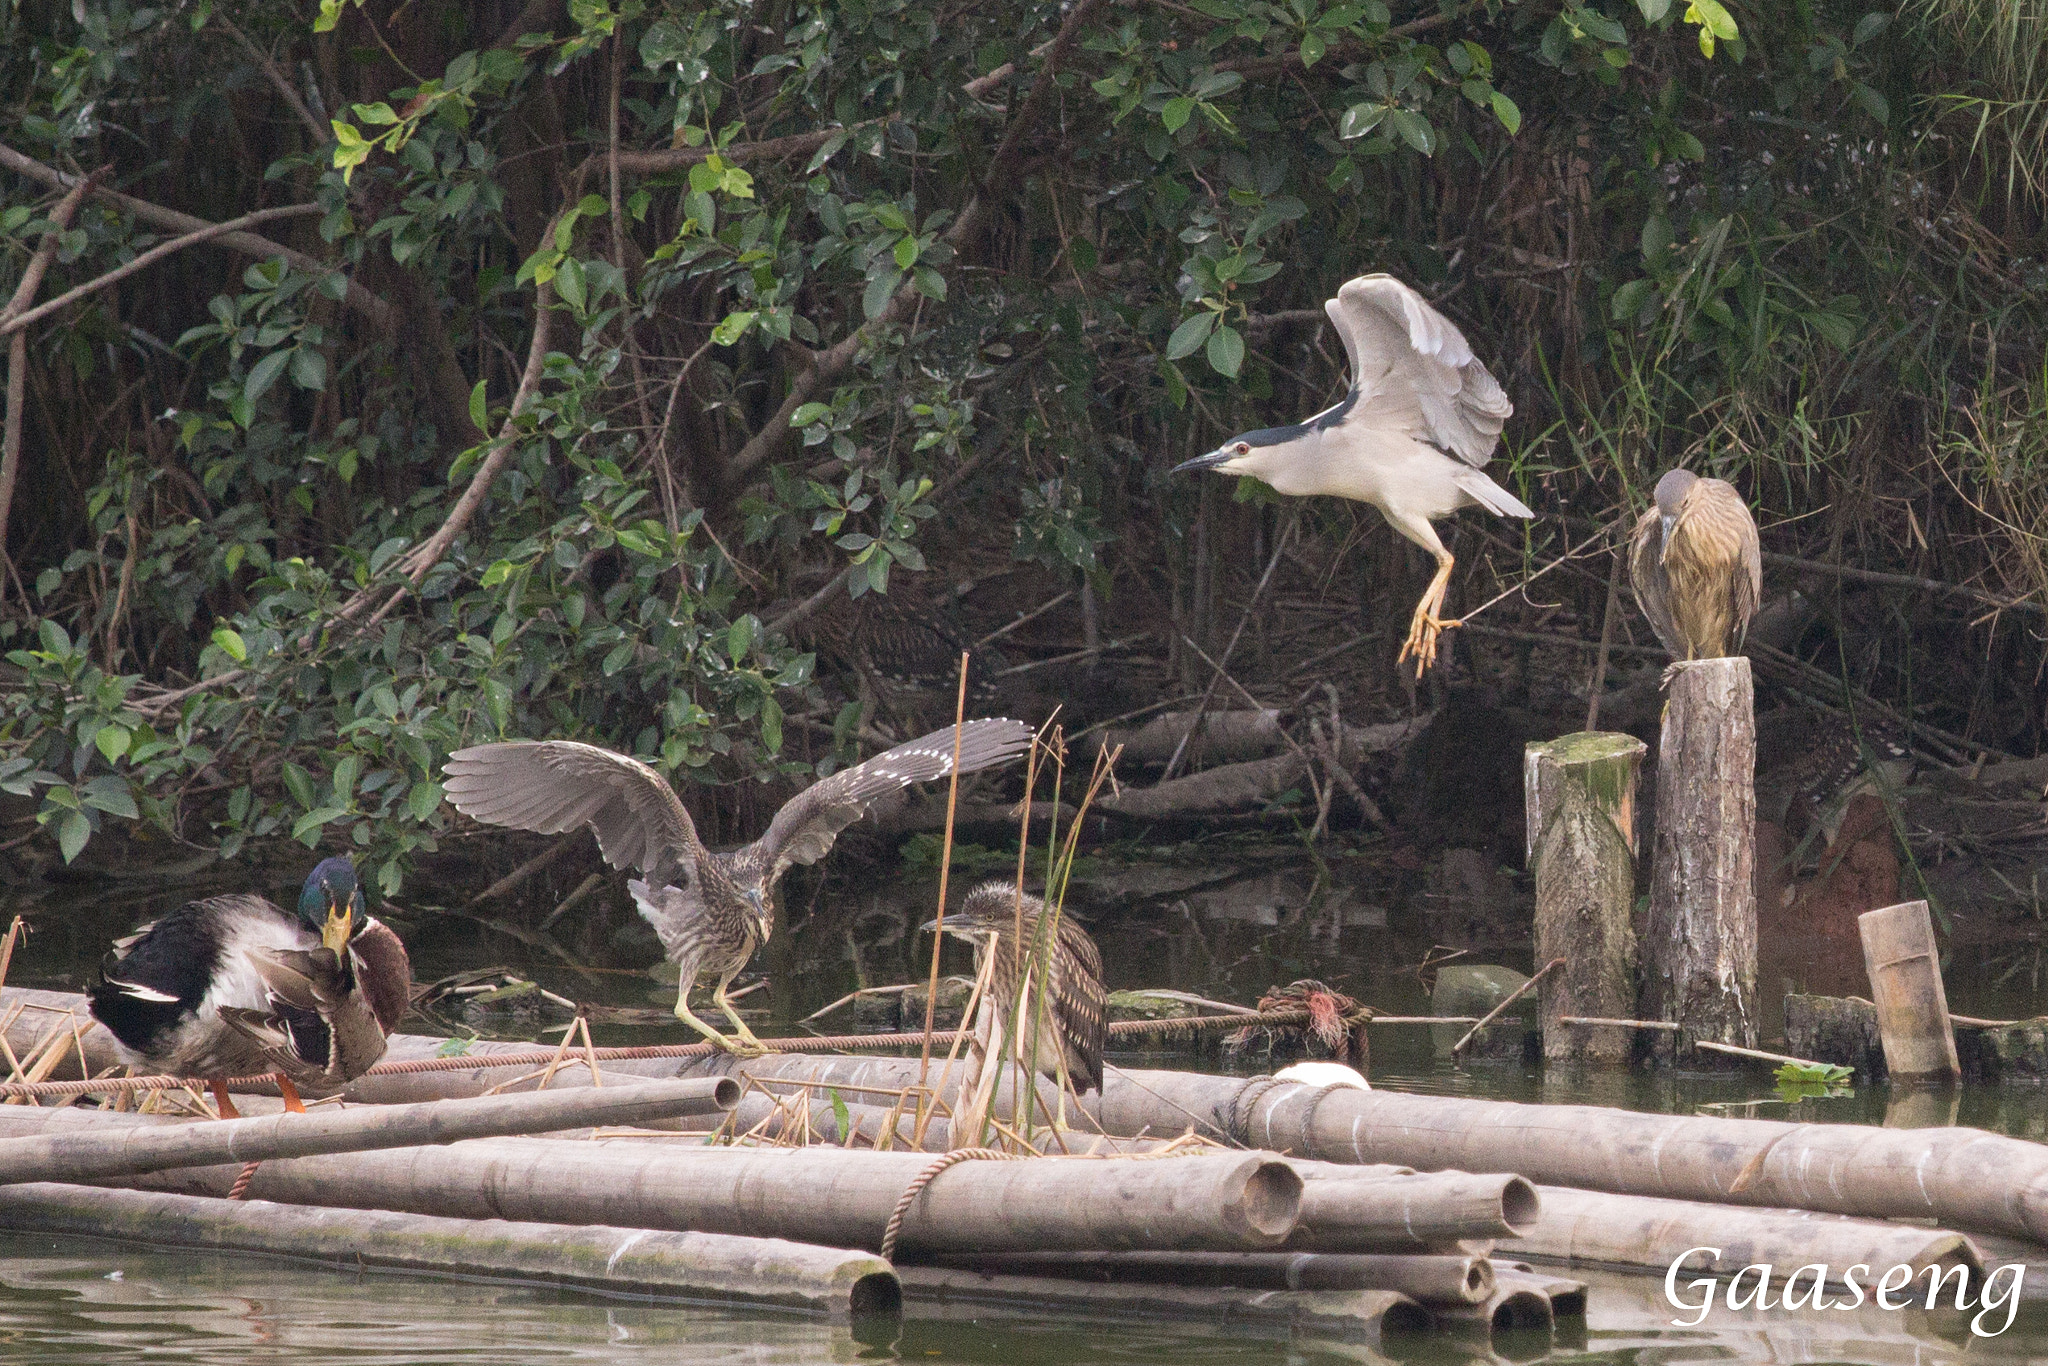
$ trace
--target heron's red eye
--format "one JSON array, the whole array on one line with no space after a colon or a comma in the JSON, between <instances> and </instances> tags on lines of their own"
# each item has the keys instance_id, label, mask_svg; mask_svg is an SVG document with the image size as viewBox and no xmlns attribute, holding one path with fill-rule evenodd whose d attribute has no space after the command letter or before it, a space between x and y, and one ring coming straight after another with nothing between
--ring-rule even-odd
<instances>
[{"instance_id":1,"label":"heron's red eye","mask_svg":"<svg viewBox=\"0 0 2048 1366\"><path fill-rule=\"evenodd\" d=\"M1248 454L1251 448L1248 443L1238 442L1235 448L1237 454L1242 455Z\"/></svg>"}]
</instances>

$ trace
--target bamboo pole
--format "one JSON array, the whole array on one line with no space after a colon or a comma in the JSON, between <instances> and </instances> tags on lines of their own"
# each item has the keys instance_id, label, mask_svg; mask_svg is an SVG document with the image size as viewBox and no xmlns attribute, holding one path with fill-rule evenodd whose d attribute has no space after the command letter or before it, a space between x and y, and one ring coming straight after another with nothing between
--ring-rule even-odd
<instances>
[{"instance_id":1,"label":"bamboo pole","mask_svg":"<svg viewBox=\"0 0 2048 1366\"><path fill-rule=\"evenodd\" d=\"M125 1126L0 1139L0 1185L37 1181L85 1182L161 1170L447 1144L469 1139L548 1132L583 1125L631 1124L686 1115L722 1114L736 1102L740 1087L731 1077L667 1081L569 1092L313 1111L165 1126Z\"/></svg>"},{"instance_id":2,"label":"bamboo pole","mask_svg":"<svg viewBox=\"0 0 2048 1366\"><path fill-rule=\"evenodd\" d=\"M1543 986L1540 1011L1544 1055L1547 1060L1626 1061L1634 1045L1632 1029L1563 1027L1562 1016L1617 1017L1635 1008L1637 948L1634 929L1637 780L1646 745L1629 735L1584 733L1526 746L1524 771L1528 859L1536 877L1535 956L1538 963L1563 958L1566 965Z\"/></svg>"},{"instance_id":3,"label":"bamboo pole","mask_svg":"<svg viewBox=\"0 0 2048 1366\"><path fill-rule=\"evenodd\" d=\"M1438 1249L1468 1239L1514 1238L1537 1221L1541 1206L1535 1188L1518 1176L1445 1171L1402 1175L1350 1174L1350 1169L1333 1164L1303 1163L1296 1170L1305 1178L1299 1224L1286 1245L1291 1249L1336 1252L1361 1250Z\"/></svg>"},{"instance_id":4,"label":"bamboo pole","mask_svg":"<svg viewBox=\"0 0 2048 1366\"><path fill-rule=\"evenodd\" d=\"M459 1217L474 1213L481 1198L501 1217L552 1223L614 1225L782 1238L828 1246L877 1247L901 1194L934 1161L928 1154L812 1149L692 1149L620 1139L574 1142L506 1137L457 1145L262 1163L248 1195L287 1204L386 1209ZM1276 1248L1293 1229L1300 1203L1300 1180L1285 1164L1254 1153L1158 1159L968 1161L949 1167L908 1208L898 1243L906 1251L1178 1248L1231 1251ZM118 1178L127 1187L202 1195L224 1195L239 1170L236 1166L184 1169ZM13 1131L12 1112L0 1111L0 1132Z\"/></svg>"},{"instance_id":5,"label":"bamboo pole","mask_svg":"<svg viewBox=\"0 0 2048 1366\"><path fill-rule=\"evenodd\" d=\"M1390 1335L1420 1332L1435 1326L1436 1316L1409 1297L1392 1291L1360 1290L1281 1293L1265 1290L1157 1284L1100 1284L1065 1278L991 1274L970 1269L914 1265L897 1267L907 1302L920 1318L952 1316L977 1320L989 1305L1064 1319L1087 1318L1127 1325L1132 1316L1199 1320L1285 1329L1308 1336L1358 1338L1372 1343Z\"/></svg>"},{"instance_id":6,"label":"bamboo pole","mask_svg":"<svg viewBox=\"0 0 2048 1366\"><path fill-rule=\"evenodd\" d=\"M1755 815L1753 686L1747 658L1697 660L1677 666L1664 712L1658 757L1656 831L1652 862L1650 913L1644 938L1643 1016L1679 1023L1686 1031L1657 1038L1659 1052L1691 1062L1704 1061L1684 1045L1687 1037L1754 1048L1757 1044L1756 977L1756 910L1753 884Z\"/></svg>"},{"instance_id":7,"label":"bamboo pole","mask_svg":"<svg viewBox=\"0 0 2048 1366\"><path fill-rule=\"evenodd\" d=\"M1545 1185L1541 1216L1514 1249L1514 1255L1663 1273L1676 1266L1680 1275L1728 1276L1747 1265L1767 1263L1786 1269L1820 1263L1832 1277L1859 1263L1881 1272L1894 1265L1910 1265L1916 1275L1930 1266L1982 1269L1983 1260L1969 1240L1957 1232L1796 1210L1743 1208L1730 1205L1590 1192Z\"/></svg>"},{"instance_id":8,"label":"bamboo pole","mask_svg":"<svg viewBox=\"0 0 2048 1366\"><path fill-rule=\"evenodd\" d=\"M1113 1284L1166 1284L1292 1291L1393 1290L1426 1305L1479 1303L1491 1297L1495 1284L1495 1269L1487 1257L1464 1255L1358 1255L1301 1253L1084 1252L1059 1254L1017 1253L986 1256L953 1253L933 1260L936 1265L1010 1275L1030 1275Z\"/></svg>"},{"instance_id":9,"label":"bamboo pole","mask_svg":"<svg viewBox=\"0 0 2048 1366\"><path fill-rule=\"evenodd\" d=\"M148 1192L35 1183L0 1189L0 1228L38 1234L74 1234L156 1245L290 1256L357 1270L367 1267L519 1280L643 1297L729 1300L828 1313L836 1317L896 1311L901 1305L901 1289L889 1264L870 1254L762 1238L593 1226L440 1218L388 1211L319 1209Z\"/></svg>"},{"instance_id":10,"label":"bamboo pole","mask_svg":"<svg viewBox=\"0 0 2048 1366\"><path fill-rule=\"evenodd\" d=\"M1906 902L1859 915L1858 922L1888 1073L1894 1082L1953 1083L1961 1074L1928 904L1924 900Z\"/></svg>"}]
</instances>

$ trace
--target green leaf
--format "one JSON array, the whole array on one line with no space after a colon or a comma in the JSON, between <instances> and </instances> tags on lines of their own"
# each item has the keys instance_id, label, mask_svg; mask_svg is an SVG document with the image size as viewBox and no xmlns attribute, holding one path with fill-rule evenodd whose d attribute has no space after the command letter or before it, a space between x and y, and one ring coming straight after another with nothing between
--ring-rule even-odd
<instances>
[{"instance_id":1,"label":"green leaf","mask_svg":"<svg viewBox=\"0 0 2048 1366\"><path fill-rule=\"evenodd\" d=\"M1176 97L1166 103L1161 112L1161 122L1169 133L1178 132L1189 120L1195 108L1195 101L1186 97Z\"/></svg>"},{"instance_id":2,"label":"green leaf","mask_svg":"<svg viewBox=\"0 0 2048 1366\"><path fill-rule=\"evenodd\" d=\"M1190 355L1202 347L1215 325L1218 317L1216 313L1205 310L1183 321L1174 331L1168 341L1165 355L1170 360L1178 360Z\"/></svg>"},{"instance_id":3,"label":"green leaf","mask_svg":"<svg viewBox=\"0 0 2048 1366\"><path fill-rule=\"evenodd\" d=\"M1668 252L1675 239L1675 234L1669 219L1659 215L1646 220L1640 233L1640 248L1645 259L1653 265L1661 262Z\"/></svg>"},{"instance_id":4,"label":"green leaf","mask_svg":"<svg viewBox=\"0 0 2048 1366\"><path fill-rule=\"evenodd\" d=\"M125 779L118 775L102 775L87 783L82 792L83 805L111 814L130 819L139 819L139 812Z\"/></svg>"},{"instance_id":5,"label":"green leaf","mask_svg":"<svg viewBox=\"0 0 2048 1366\"><path fill-rule=\"evenodd\" d=\"M851 1125L849 1108L836 1088L828 1088L828 1095L840 1144L847 1145L851 1140Z\"/></svg>"},{"instance_id":6,"label":"green leaf","mask_svg":"<svg viewBox=\"0 0 2048 1366\"><path fill-rule=\"evenodd\" d=\"M350 753L342 757L336 764L333 771L332 786L334 797L337 802L347 802L352 798L362 763L361 754Z\"/></svg>"},{"instance_id":7,"label":"green leaf","mask_svg":"<svg viewBox=\"0 0 2048 1366\"><path fill-rule=\"evenodd\" d=\"M1638 7L1646 23L1654 24L1663 19L1670 9L1673 0L1637 0Z\"/></svg>"},{"instance_id":8,"label":"green leaf","mask_svg":"<svg viewBox=\"0 0 2048 1366\"><path fill-rule=\"evenodd\" d=\"M302 809L312 809L317 799L316 792L310 776L296 763L287 760L282 763L282 777L288 791Z\"/></svg>"},{"instance_id":9,"label":"green leaf","mask_svg":"<svg viewBox=\"0 0 2048 1366\"><path fill-rule=\"evenodd\" d=\"M247 662L247 651L246 644L242 636L232 628L222 627L216 629L212 634L212 642L238 664Z\"/></svg>"},{"instance_id":10,"label":"green leaf","mask_svg":"<svg viewBox=\"0 0 2048 1366\"><path fill-rule=\"evenodd\" d=\"M380 101L370 104L354 104L351 108L355 116L364 123L372 125L391 125L401 122L399 115L392 110L389 104Z\"/></svg>"},{"instance_id":11,"label":"green leaf","mask_svg":"<svg viewBox=\"0 0 2048 1366\"><path fill-rule=\"evenodd\" d=\"M341 12L343 0L321 0L320 11L313 25L313 32L324 33L332 31L337 25Z\"/></svg>"},{"instance_id":12,"label":"green leaf","mask_svg":"<svg viewBox=\"0 0 2048 1366\"><path fill-rule=\"evenodd\" d=\"M291 352L279 350L266 354L251 368L243 389L243 397L252 407L275 383L290 360Z\"/></svg>"},{"instance_id":13,"label":"green leaf","mask_svg":"<svg viewBox=\"0 0 2048 1366\"><path fill-rule=\"evenodd\" d=\"M1390 111L1388 117L1398 135L1418 152L1424 155L1433 155L1436 143L1436 136L1430 121L1420 113L1406 108L1395 108Z\"/></svg>"},{"instance_id":14,"label":"green leaf","mask_svg":"<svg viewBox=\"0 0 2048 1366\"><path fill-rule=\"evenodd\" d=\"M408 809L416 821L425 823L444 798L444 791L441 785L431 780L423 780L413 785L407 797Z\"/></svg>"},{"instance_id":15,"label":"green leaf","mask_svg":"<svg viewBox=\"0 0 2048 1366\"><path fill-rule=\"evenodd\" d=\"M711 341L722 347L732 345L740 339L752 324L757 316L756 311L736 311L726 316L711 332Z\"/></svg>"},{"instance_id":16,"label":"green leaf","mask_svg":"<svg viewBox=\"0 0 2048 1366\"><path fill-rule=\"evenodd\" d=\"M898 240L893 250L893 257L899 269L908 270L915 264L919 256L919 244L914 237L906 235Z\"/></svg>"},{"instance_id":17,"label":"green leaf","mask_svg":"<svg viewBox=\"0 0 2048 1366\"><path fill-rule=\"evenodd\" d=\"M1859 330L1855 322L1839 314L1823 311L1817 311L1802 315L1805 322L1837 349L1846 352L1851 351L1857 340Z\"/></svg>"},{"instance_id":18,"label":"green leaf","mask_svg":"<svg viewBox=\"0 0 2048 1366\"><path fill-rule=\"evenodd\" d=\"M1217 327L1206 343L1206 358L1213 369L1229 378L1236 378L1242 366L1245 354L1245 344L1241 334L1228 325Z\"/></svg>"},{"instance_id":19,"label":"green leaf","mask_svg":"<svg viewBox=\"0 0 2048 1366\"><path fill-rule=\"evenodd\" d=\"M295 823L291 831L291 837L311 847L317 843L319 830L326 825L349 814L344 808L328 806L317 808L300 817Z\"/></svg>"},{"instance_id":20,"label":"green leaf","mask_svg":"<svg viewBox=\"0 0 2048 1366\"><path fill-rule=\"evenodd\" d=\"M1625 283L1616 290L1611 301L1611 315L1616 322L1626 325L1631 324L1637 319L1655 289L1654 281L1647 278L1640 278Z\"/></svg>"},{"instance_id":21,"label":"green leaf","mask_svg":"<svg viewBox=\"0 0 2048 1366\"><path fill-rule=\"evenodd\" d=\"M130 732L121 726L109 724L102 727L94 734L93 741L95 746L110 764L114 762L127 752L132 737Z\"/></svg>"},{"instance_id":22,"label":"green leaf","mask_svg":"<svg viewBox=\"0 0 2048 1366\"><path fill-rule=\"evenodd\" d=\"M1857 82L1851 86L1851 96L1855 103L1880 124L1888 124L1888 105L1882 94L1868 84Z\"/></svg>"},{"instance_id":23,"label":"green leaf","mask_svg":"<svg viewBox=\"0 0 2048 1366\"><path fill-rule=\"evenodd\" d=\"M65 813L57 822L57 837L61 854L66 864L72 862L85 846L92 832L90 822L81 812L74 810Z\"/></svg>"},{"instance_id":24,"label":"green leaf","mask_svg":"<svg viewBox=\"0 0 2048 1366\"><path fill-rule=\"evenodd\" d=\"M1522 115L1517 105L1505 94L1497 90L1491 94L1491 107L1498 120L1511 136L1518 134L1522 119Z\"/></svg>"},{"instance_id":25,"label":"green leaf","mask_svg":"<svg viewBox=\"0 0 2048 1366\"><path fill-rule=\"evenodd\" d=\"M471 391L468 410L473 426L480 432L487 431L488 413L486 399L486 381L480 378Z\"/></svg>"},{"instance_id":26,"label":"green leaf","mask_svg":"<svg viewBox=\"0 0 2048 1366\"><path fill-rule=\"evenodd\" d=\"M325 389L327 367L326 359L320 352L308 346L302 345L291 351L291 372L295 383L302 389L318 391Z\"/></svg>"},{"instance_id":27,"label":"green leaf","mask_svg":"<svg viewBox=\"0 0 2048 1366\"><path fill-rule=\"evenodd\" d=\"M578 313L584 312L587 304L586 280L582 263L574 257L565 257L558 270L554 280L555 291Z\"/></svg>"},{"instance_id":28,"label":"green leaf","mask_svg":"<svg viewBox=\"0 0 2048 1366\"><path fill-rule=\"evenodd\" d=\"M1327 43L1319 33L1312 31L1304 35L1300 47L1300 53L1305 67L1313 67L1327 52Z\"/></svg>"},{"instance_id":29,"label":"green leaf","mask_svg":"<svg viewBox=\"0 0 2048 1366\"><path fill-rule=\"evenodd\" d=\"M792 416L790 422L791 428L801 428L827 419L833 414L830 405L818 402L807 402L799 407Z\"/></svg>"},{"instance_id":30,"label":"green leaf","mask_svg":"<svg viewBox=\"0 0 2048 1366\"><path fill-rule=\"evenodd\" d=\"M1864 15L1855 26L1852 37L1852 46L1859 47L1882 31L1889 24L1891 16L1883 11L1874 11Z\"/></svg>"},{"instance_id":31,"label":"green leaf","mask_svg":"<svg viewBox=\"0 0 2048 1366\"><path fill-rule=\"evenodd\" d=\"M728 631L727 646L730 659L736 665L743 661L752 647L757 621L751 614L747 614L734 621Z\"/></svg>"},{"instance_id":32,"label":"green leaf","mask_svg":"<svg viewBox=\"0 0 2048 1366\"><path fill-rule=\"evenodd\" d=\"M885 310L903 278L903 272L884 270L869 280L863 294L863 311L866 318L872 320Z\"/></svg>"}]
</instances>

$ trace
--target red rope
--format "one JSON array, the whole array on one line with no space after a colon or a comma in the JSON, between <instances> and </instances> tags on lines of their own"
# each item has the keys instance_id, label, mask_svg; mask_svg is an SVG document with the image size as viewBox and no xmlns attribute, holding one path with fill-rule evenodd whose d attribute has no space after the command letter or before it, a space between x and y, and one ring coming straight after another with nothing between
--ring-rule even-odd
<instances>
[{"instance_id":1,"label":"red rope","mask_svg":"<svg viewBox=\"0 0 2048 1366\"><path fill-rule=\"evenodd\" d=\"M601 1048L564 1053L551 1048L499 1053L478 1053L377 1063L364 1076L388 1076L542 1066L587 1060L612 1061L701 1058L723 1052L716 1044L706 1043ZM0 1084L0 1099L78 1096L106 1092L205 1089L212 1079L159 1076ZM1307 1011L1291 1010L1249 1015L1200 1016L1175 1019L1120 1021L1107 1026L1110 1037L1201 1031L1255 1024L1299 1024L1308 1021ZM921 1045L924 1033L911 1033L797 1037L763 1041L771 1053L884 1049ZM258 1083L275 1084L275 1072L227 1080L230 1090L250 1090ZM934 1047L950 1046L961 1031L940 1031L930 1036Z\"/></svg>"}]
</instances>

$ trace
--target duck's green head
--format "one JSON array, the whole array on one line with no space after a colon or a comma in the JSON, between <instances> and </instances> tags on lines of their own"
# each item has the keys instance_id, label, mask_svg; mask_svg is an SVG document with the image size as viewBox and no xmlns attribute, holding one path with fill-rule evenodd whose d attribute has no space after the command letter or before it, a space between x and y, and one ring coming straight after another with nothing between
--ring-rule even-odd
<instances>
[{"instance_id":1,"label":"duck's green head","mask_svg":"<svg viewBox=\"0 0 2048 1366\"><path fill-rule=\"evenodd\" d=\"M304 886L298 908L302 920L321 937L322 943L338 955L367 922L367 907L351 861L347 856L323 860L313 871Z\"/></svg>"}]
</instances>

